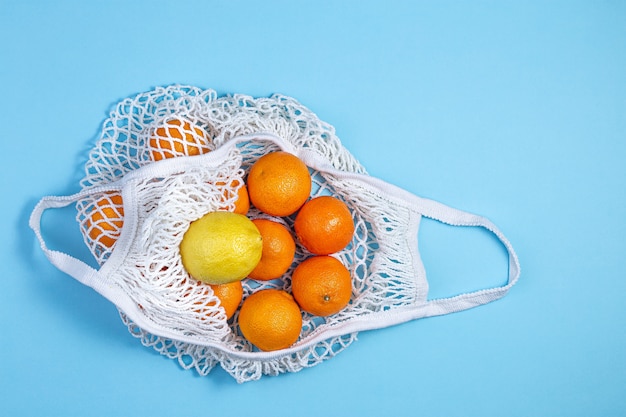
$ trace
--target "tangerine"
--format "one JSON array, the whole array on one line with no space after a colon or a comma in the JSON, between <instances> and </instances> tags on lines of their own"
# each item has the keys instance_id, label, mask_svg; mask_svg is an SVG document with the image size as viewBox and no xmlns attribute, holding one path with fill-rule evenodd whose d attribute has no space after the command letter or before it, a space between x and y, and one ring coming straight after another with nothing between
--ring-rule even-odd
<instances>
[{"instance_id":1,"label":"tangerine","mask_svg":"<svg viewBox=\"0 0 626 417\"><path fill-rule=\"evenodd\" d=\"M241 281L236 281L224 284L210 285L199 281L195 281L195 285L200 287L201 293L205 298L209 296L209 287L211 288L214 294L219 300L221 305L224 309L227 320L233 316L240 304L243 296L243 287ZM194 302L194 305L199 307L193 311L200 314L206 311L206 316L214 315L214 309L205 310L201 306L206 306L210 307L215 306L214 302L208 303L205 301L198 300ZM187 297L191 295L193 286L185 292L184 297Z\"/></svg>"},{"instance_id":2,"label":"tangerine","mask_svg":"<svg viewBox=\"0 0 626 417\"><path fill-rule=\"evenodd\" d=\"M302 328L302 318L300 308L291 295L283 290L273 289L265 289L254 293L243 300L238 319L241 332L247 340L263 351L272 351L286 348L295 343L299 336Z\"/></svg>"},{"instance_id":3,"label":"tangerine","mask_svg":"<svg viewBox=\"0 0 626 417\"><path fill-rule=\"evenodd\" d=\"M309 197L312 186L311 176L307 167L301 159L290 153L283 151L275 151L262 156L250 168L247 181L249 196L252 204L260 210L270 215L279 217L291 215L299 209Z\"/></svg>"},{"instance_id":4,"label":"tangerine","mask_svg":"<svg viewBox=\"0 0 626 417\"><path fill-rule=\"evenodd\" d=\"M317 316L327 316L337 313L347 306L350 300L352 291L352 284L350 272L338 259L327 255L322 255L308 258L297 266L292 275L292 294L301 309Z\"/></svg>"},{"instance_id":5,"label":"tangerine","mask_svg":"<svg viewBox=\"0 0 626 417\"><path fill-rule=\"evenodd\" d=\"M249 210L250 206L249 195L247 190L247 186L244 184L237 190L237 200L235 201L235 205L234 212L236 213L246 215Z\"/></svg>"},{"instance_id":6,"label":"tangerine","mask_svg":"<svg viewBox=\"0 0 626 417\"><path fill-rule=\"evenodd\" d=\"M237 195L236 199L234 203L234 213L246 215L248 212L250 207L250 203L249 196L246 184L244 183L237 191ZM225 189L223 193L222 201L228 200L232 195L232 191ZM239 181L240 180L236 179L231 182L231 186L234 188L239 185ZM225 182L220 181L215 184L218 186L224 186ZM227 210L227 206L220 209L223 210Z\"/></svg>"},{"instance_id":7,"label":"tangerine","mask_svg":"<svg viewBox=\"0 0 626 417\"><path fill-rule=\"evenodd\" d=\"M108 192L98 199L87 214L86 223L88 234L91 239L100 243L110 249L119 238L123 224L124 212L122 196L116 192Z\"/></svg>"},{"instance_id":8,"label":"tangerine","mask_svg":"<svg viewBox=\"0 0 626 417\"><path fill-rule=\"evenodd\" d=\"M284 274L289 268L293 261L296 247L295 242L290 232L286 227L279 223L268 219L254 219L252 222L256 225L262 235L263 245L261 259L253 271L248 276L249 278L266 281L277 278Z\"/></svg>"},{"instance_id":9,"label":"tangerine","mask_svg":"<svg viewBox=\"0 0 626 417\"><path fill-rule=\"evenodd\" d=\"M210 285L215 295L220 301L221 306L224 308L227 318L230 319L234 314L242 301L243 293L242 281L235 281L230 283L215 285Z\"/></svg>"},{"instance_id":10,"label":"tangerine","mask_svg":"<svg viewBox=\"0 0 626 417\"><path fill-rule=\"evenodd\" d=\"M355 228L350 210L344 202L333 196L320 196L310 200L303 205L296 217L294 224L295 233L300 243L310 252L317 255L328 255L344 249L352 239Z\"/></svg>"},{"instance_id":11,"label":"tangerine","mask_svg":"<svg viewBox=\"0 0 626 417\"><path fill-rule=\"evenodd\" d=\"M160 126L156 128L149 140L150 153L152 160L157 161L168 158L183 156L192 156L210 152L208 135L203 129L198 126L193 126L189 121L179 118L173 118L166 121Z\"/></svg>"}]
</instances>

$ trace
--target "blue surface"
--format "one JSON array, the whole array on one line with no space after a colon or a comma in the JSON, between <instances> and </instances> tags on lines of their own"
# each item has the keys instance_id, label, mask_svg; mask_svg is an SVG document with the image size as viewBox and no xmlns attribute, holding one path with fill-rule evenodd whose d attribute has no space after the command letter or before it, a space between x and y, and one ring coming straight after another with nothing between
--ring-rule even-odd
<instances>
[{"instance_id":1,"label":"blue surface","mask_svg":"<svg viewBox=\"0 0 626 417\"><path fill-rule=\"evenodd\" d=\"M0 0L0 37L2 214L0 416L197 416L201 415L316 416L324 415L451 416L626 416L626 275L623 256L626 251L626 3L617 1L561 2L352 1L280 2L225 1L45 2ZM171 83L186 83L227 93L267 96L275 92L293 96L335 127L343 143L373 175L420 195L491 218L510 239L522 263L522 278L505 299L476 309L359 334L359 340L333 359L311 369L240 385L219 368L203 378L142 346L123 326L114 307L94 292L53 268L44 258L26 221L40 196L76 192L86 157L112 104L125 97ZM420 233L420 246L435 296L501 284L507 269L502 249L487 234L425 222ZM47 231L56 244L80 252L81 244L61 236L68 223L62 221Z\"/></svg>"}]
</instances>

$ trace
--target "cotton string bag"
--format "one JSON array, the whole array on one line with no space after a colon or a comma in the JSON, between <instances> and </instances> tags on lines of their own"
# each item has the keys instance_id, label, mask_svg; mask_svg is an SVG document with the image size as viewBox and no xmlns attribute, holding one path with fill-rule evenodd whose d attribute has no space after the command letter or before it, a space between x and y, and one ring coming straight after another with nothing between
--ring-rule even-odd
<instances>
[{"instance_id":1,"label":"cotton string bag","mask_svg":"<svg viewBox=\"0 0 626 417\"><path fill-rule=\"evenodd\" d=\"M120 101L103 124L100 137L89 154L79 192L73 195L43 197L32 212L30 223L46 256L56 267L90 287L115 304L124 324L141 343L176 361L185 369L193 369L205 376L218 364L240 383L314 366L332 357L354 342L359 331L386 327L419 318L452 313L494 301L504 296L520 277L519 261L510 243L490 220L417 196L371 176L338 140L334 128L291 97L276 94L264 99L238 95L218 96L214 90L171 84ZM259 157L279 149L299 156L311 170L313 182L312 196L333 195L347 203L355 224L354 240L343 250L334 255L351 271L353 291L349 306L330 317L317 317L303 311L303 328L298 342L286 349L270 352L259 351L242 336L237 323L238 312L228 321L217 297L190 277L183 267L177 247L190 223L209 211L234 208L237 190L244 184L246 172ZM429 301L426 274L419 254L417 236L422 216L455 226L481 227L489 231L501 242L510 257L505 285ZM75 204L76 208L76 217L88 248L101 267L97 269L64 252L48 249L40 230L43 211ZM243 279L244 297L261 289L274 288L290 291L290 277L294 267L311 254L298 246L293 266L279 279L265 282ZM102 199L120 222L121 231L99 227L89 220L95 210L103 210ZM183 154L155 156L152 138L155 128L173 120L159 151ZM278 219L291 229L295 216ZM248 214L251 219L264 216L253 207Z\"/></svg>"}]
</instances>

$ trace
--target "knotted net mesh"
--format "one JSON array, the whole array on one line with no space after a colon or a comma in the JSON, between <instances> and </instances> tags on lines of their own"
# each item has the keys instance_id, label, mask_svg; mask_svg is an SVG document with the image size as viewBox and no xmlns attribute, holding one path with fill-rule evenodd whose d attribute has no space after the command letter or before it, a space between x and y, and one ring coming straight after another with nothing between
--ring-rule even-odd
<instances>
[{"instance_id":1,"label":"knotted net mesh","mask_svg":"<svg viewBox=\"0 0 626 417\"><path fill-rule=\"evenodd\" d=\"M230 143L234 138L263 132L273 135L294 149L311 151L328 165L341 172L365 174L365 170L341 144L333 128L292 98L279 95L262 98L237 95L218 97L215 91L175 85L140 94L120 102L104 123L100 138L90 153L81 185L84 190L106 186L155 161L186 155L219 154L220 160L171 171L168 175L138 176L132 207L122 201L120 188L92 194L77 203L77 217L87 245L101 266L110 258L116 241L124 232L123 223L132 218L137 226L136 234L114 276L116 285L136 303L141 314L156 326L181 337L165 337L140 327L120 308L120 314L129 331L145 345L179 362L185 369L193 369L205 376L218 364L240 382L285 372L292 372L315 365L337 354L356 339L356 332L325 338L323 333L337 324L357 317L410 305L425 294L416 288L407 247L407 226L410 209L398 206L389 211L389 202L375 191L344 178L339 173L310 168L313 181L312 196L333 195L343 200L350 207L356 228L353 240L347 248L335 254L349 269L353 278L353 293L349 306L339 313L328 317L317 317L303 312L303 327L300 338L288 353L267 356L242 355L238 353L258 351L240 334L237 312L229 321L211 288L192 279L182 266L178 246L190 222L210 211L234 208L238 187L243 185L248 168L265 153L280 149L275 141L254 138ZM293 265L281 278L265 282L243 279L244 297L260 289L271 288L290 290L290 277L294 267L311 254L298 245ZM294 216L273 219L293 230ZM247 216L254 218L267 216L252 207Z\"/></svg>"}]
</instances>

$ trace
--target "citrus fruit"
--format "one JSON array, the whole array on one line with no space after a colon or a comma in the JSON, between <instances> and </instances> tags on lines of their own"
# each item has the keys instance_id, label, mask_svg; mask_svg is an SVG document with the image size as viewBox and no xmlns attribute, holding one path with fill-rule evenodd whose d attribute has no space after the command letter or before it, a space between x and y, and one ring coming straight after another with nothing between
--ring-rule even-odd
<instances>
[{"instance_id":1,"label":"citrus fruit","mask_svg":"<svg viewBox=\"0 0 626 417\"><path fill-rule=\"evenodd\" d=\"M249 171L247 183L250 200L255 207L268 214L281 217L290 215L297 211L308 198L310 194L312 185L311 177L307 167L297 156L283 151L276 151L264 155L253 164Z\"/></svg>"},{"instance_id":2,"label":"citrus fruit","mask_svg":"<svg viewBox=\"0 0 626 417\"><path fill-rule=\"evenodd\" d=\"M329 316L342 310L350 301L352 290L352 283L350 274L346 267L336 258L326 255L310 257L297 266L292 275L292 294L301 309L317 316Z\"/></svg>"},{"instance_id":3,"label":"citrus fruit","mask_svg":"<svg viewBox=\"0 0 626 417\"><path fill-rule=\"evenodd\" d=\"M124 213L122 197L119 193L110 192L97 199L92 209L87 213L86 226L90 238L94 241L96 241L109 248L112 247L119 237L123 223Z\"/></svg>"},{"instance_id":4,"label":"citrus fruit","mask_svg":"<svg viewBox=\"0 0 626 417\"><path fill-rule=\"evenodd\" d=\"M174 118L166 121L160 126L155 129L149 140L150 153L152 160L156 161L168 158L183 156L190 156L202 154L210 151L208 136L204 130L198 126L194 126L188 121L178 118Z\"/></svg>"},{"instance_id":5,"label":"citrus fruit","mask_svg":"<svg viewBox=\"0 0 626 417\"><path fill-rule=\"evenodd\" d=\"M248 213L250 205L249 197L246 184L243 184L236 192L237 196L234 204L234 208L233 212L244 215ZM223 197L222 201L228 200L232 195L232 191L229 189L225 189L223 193ZM239 184L239 180L236 179L231 182L231 188L236 188ZM218 186L223 186L226 184L220 181L215 184ZM220 210L225 210L228 208L225 207Z\"/></svg>"},{"instance_id":6,"label":"citrus fruit","mask_svg":"<svg viewBox=\"0 0 626 417\"><path fill-rule=\"evenodd\" d=\"M201 297L195 300L193 305L198 307L193 310L197 313L201 314L204 312L207 317L214 316L216 311L212 308L217 304L213 301L207 303L210 291L210 287L213 293L218 299L225 312L227 320L233 316L242 300L243 294L243 287L241 281L234 281L229 283L216 285L211 285L198 281L194 281L195 285L187 290L182 297L187 297L191 296L193 288L197 286L200 291ZM204 307L210 307L206 310Z\"/></svg>"},{"instance_id":7,"label":"citrus fruit","mask_svg":"<svg viewBox=\"0 0 626 417\"><path fill-rule=\"evenodd\" d=\"M179 247L183 266L192 277L200 281L210 284L222 284L243 279L255 268L261 258L262 250L262 240L260 232L250 219L243 215L226 211L216 211L207 213L199 219L192 222L183 237Z\"/></svg>"},{"instance_id":8,"label":"citrus fruit","mask_svg":"<svg viewBox=\"0 0 626 417\"><path fill-rule=\"evenodd\" d=\"M288 270L292 263L294 258L296 246L290 231L280 223L266 219L254 219L253 222L260 231L263 241L263 246L261 259L257 266L249 275L250 278L258 280L269 280L277 278L284 274Z\"/></svg>"},{"instance_id":9,"label":"citrus fruit","mask_svg":"<svg viewBox=\"0 0 626 417\"><path fill-rule=\"evenodd\" d=\"M302 318L300 309L290 294L282 290L274 289L265 289L254 293L243 300L238 319L240 329L244 337L250 342L263 351L272 351L289 347L298 339L302 328Z\"/></svg>"},{"instance_id":10,"label":"citrus fruit","mask_svg":"<svg viewBox=\"0 0 626 417\"><path fill-rule=\"evenodd\" d=\"M243 295L243 287L241 281L237 280L229 283L217 285L210 285L215 295L220 301L221 306L224 308L227 318L230 319L234 314L241 302Z\"/></svg>"},{"instance_id":11,"label":"citrus fruit","mask_svg":"<svg viewBox=\"0 0 626 417\"><path fill-rule=\"evenodd\" d=\"M352 239L355 228L350 210L344 202L335 197L329 196L321 196L312 199L305 203L297 214L294 224L295 233L299 241L309 252L319 255L328 255L344 249Z\"/></svg>"},{"instance_id":12,"label":"citrus fruit","mask_svg":"<svg viewBox=\"0 0 626 417\"><path fill-rule=\"evenodd\" d=\"M247 186L244 184L237 190L237 200L235 201L235 205L234 212L240 214L246 214L249 210L250 206L249 195L247 190Z\"/></svg>"}]
</instances>

